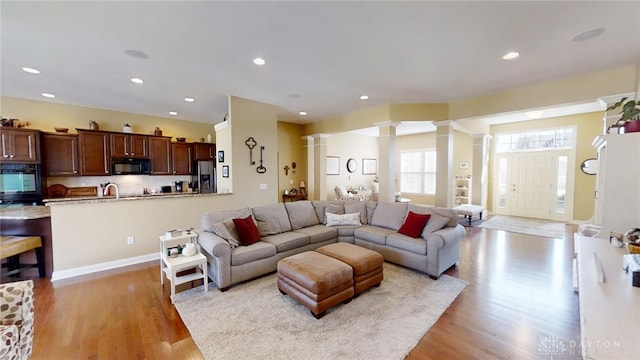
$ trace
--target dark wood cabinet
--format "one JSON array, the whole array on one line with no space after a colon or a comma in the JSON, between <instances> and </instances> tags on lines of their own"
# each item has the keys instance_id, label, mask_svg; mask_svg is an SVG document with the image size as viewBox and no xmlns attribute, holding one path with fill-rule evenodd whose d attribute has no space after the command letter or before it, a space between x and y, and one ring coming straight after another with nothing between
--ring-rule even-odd
<instances>
[{"instance_id":1,"label":"dark wood cabinet","mask_svg":"<svg viewBox=\"0 0 640 360\"><path fill-rule=\"evenodd\" d=\"M148 150L148 135L134 135L122 133L110 133L110 153L112 157L145 159L149 157Z\"/></svg>"},{"instance_id":2,"label":"dark wood cabinet","mask_svg":"<svg viewBox=\"0 0 640 360\"><path fill-rule=\"evenodd\" d=\"M78 135L68 134L51 134L42 134L42 153L44 172L45 176L79 176L78 148Z\"/></svg>"},{"instance_id":3,"label":"dark wood cabinet","mask_svg":"<svg viewBox=\"0 0 640 360\"><path fill-rule=\"evenodd\" d=\"M194 160L216 160L216 145L211 143L205 143L197 142L193 143L194 155Z\"/></svg>"},{"instance_id":4,"label":"dark wood cabinet","mask_svg":"<svg viewBox=\"0 0 640 360\"><path fill-rule=\"evenodd\" d=\"M0 145L1 147L0 162L31 163L40 163L40 152L39 131L16 128L10 128L2 127L0 130Z\"/></svg>"},{"instance_id":5,"label":"dark wood cabinet","mask_svg":"<svg viewBox=\"0 0 640 360\"><path fill-rule=\"evenodd\" d=\"M149 147L150 167L151 175L171 175L171 137L151 136L148 138L149 142Z\"/></svg>"},{"instance_id":6,"label":"dark wood cabinet","mask_svg":"<svg viewBox=\"0 0 640 360\"><path fill-rule=\"evenodd\" d=\"M82 130L78 129L79 139L79 152L80 174L85 176L110 175L110 170L109 133L100 131Z\"/></svg>"},{"instance_id":7,"label":"dark wood cabinet","mask_svg":"<svg viewBox=\"0 0 640 360\"><path fill-rule=\"evenodd\" d=\"M192 148L190 143L186 143L173 142L171 145L172 173L174 175L190 175L192 172Z\"/></svg>"}]
</instances>

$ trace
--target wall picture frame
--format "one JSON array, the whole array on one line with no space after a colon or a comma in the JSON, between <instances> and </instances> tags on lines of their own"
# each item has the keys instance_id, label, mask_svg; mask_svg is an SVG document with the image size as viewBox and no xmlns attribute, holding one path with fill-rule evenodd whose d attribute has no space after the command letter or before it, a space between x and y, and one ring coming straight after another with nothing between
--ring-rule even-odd
<instances>
[{"instance_id":1,"label":"wall picture frame","mask_svg":"<svg viewBox=\"0 0 640 360\"><path fill-rule=\"evenodd\" d=\"M468 169L469 167L469 163L467 162L463 162L459 163L459 168L462 169Z\"/></svg>"},{"instance_id":2,"label":"wall picture frame","mask_svg":"<svg viewBox=\"0 0 640 360\"><path fill-rule=\"evenodd\" d=\"M228 165L224 165L222 168L222 177L225 178L229 178L229 167Z\"/></svg>"},{"instance_id":3,"label":"wall picture frame","mask_svg":"<svg viewBox=\"0 0 640 360\"><path fill-rule=\"evenodd\" d=\"M362 158L362 174L365 175L376 175L377 173L377 159L366 158Z\"/></svg>"},{"instance_id":4,"label":"wall picture frame","mask_svg":"<svg viewBox=\"0 0 640 360\"><path fill-rule=\"evenodd\" d=\"M340 161L340 158L335 156L327 156L326 161L326 174L329 175L339 175L340 173L340 169L339 165Z\"/></svg>"},{"instance_id":5,"label":"wall picture frame","mask_svg":"<svg viewBox=\"0 0 640 360\"><path fill-rule=\"evenodd\" d=\"M217 161L220 163L224 163L224 151L221 150L217 152Z\"/></svg>"}]
</instances>

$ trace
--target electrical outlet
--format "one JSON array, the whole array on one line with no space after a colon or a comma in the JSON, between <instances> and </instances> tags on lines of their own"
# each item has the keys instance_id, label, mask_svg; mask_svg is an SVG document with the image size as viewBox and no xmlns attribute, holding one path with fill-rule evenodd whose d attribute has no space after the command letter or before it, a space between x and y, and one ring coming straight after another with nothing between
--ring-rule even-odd
<instances>
[{"instance_id":1,"label":"electrical outlet","mask_svg":"<svg viewBox=\"0 0 640 360\"><path fill-rule=\"evenodd\" d=\"M129 245L133 245L135 242L135 237L133 236L128 236L127 239L127 244Z\"/></svg>"}]
</instances>

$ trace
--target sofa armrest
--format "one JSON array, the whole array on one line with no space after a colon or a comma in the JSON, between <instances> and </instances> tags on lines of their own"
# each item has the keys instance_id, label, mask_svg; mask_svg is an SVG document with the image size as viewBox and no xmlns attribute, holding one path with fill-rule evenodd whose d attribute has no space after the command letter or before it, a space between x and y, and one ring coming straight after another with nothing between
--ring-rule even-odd
<instances>
[{"instance_id":1,"label":"sofa armrest","mask_svg":"<svg viewBox=\"0 0 640 360\"><path fill-rule=\"evenodd\" d=\"M203 231L199 233L198 240L202 250L214 256L219 257L230 257L231 251L230 245L223 239L215 234L210 232Z\"/></svg>"},{"instance_id":2,"label":"sofa armrest","mask_svg":"<svg viewBox=\"0 0 640 360\"><path fill-rule=\"evenodd\" d=\"M445 247L454 242L458 242L466 233L464 227L460 225L456 225L455 227L448 226L434 232L430 234L426 237L428 252L432 249L439 249Z\"/></svg>"}]
</instances>

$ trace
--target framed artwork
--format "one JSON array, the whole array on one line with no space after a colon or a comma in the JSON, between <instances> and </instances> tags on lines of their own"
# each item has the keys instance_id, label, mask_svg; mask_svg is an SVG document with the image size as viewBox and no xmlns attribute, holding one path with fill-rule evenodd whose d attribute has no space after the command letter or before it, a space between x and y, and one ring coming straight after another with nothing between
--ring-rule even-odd
<instances>
[{"instance_id":1,"label":"framed artwork","mask_svg":"<svg viewBox=\"0 0 640 360\"><path fill-rule=\"evenodd\" d=\"M377 159L375 159L363 158L362 163L362 174L365 175L373 175L377 174Z\"/></svg>"},{"instance_id":2,"label":"framed artwork","mask_svg":"<svg viewBox=\"0 0 640 360\"><path fill-rule=\"evenodd\" d=\"M224 165L222 168L222 177L224 178L228 178L229 176L229 167L228 165Z\"/></svg>"},{"instance_id":3,"label":"framed artwork","mask_svg":"<svg viewBox=\"0 0 640 360\"><path fill-rule=\"evenodd\" d=\"M469 163L467 162L463 162L459 163L459 168L462 169L468 169L469 167Z\"/></svg>"},{"instance_id":4,"label":"framed artwork","mask_svg":"<svg viewBox=\"0 0 640 360\"><path fill-rule=\"evenodd\" d=\"M326 170L326 174L329 175L339 175L339 166L340 158L338 157L331 156L327 156Z\"/></svg>"},{"instance_id":5,"label":"framed artwork","mask_svg":"<svg viewBox=\"0 0 640 360\"><path fill-rule=\"evenodd\" d=\"M218 162L223 163L224 163L224 151L218 151L217 156Z\"/></svg>"}]
</instances>

